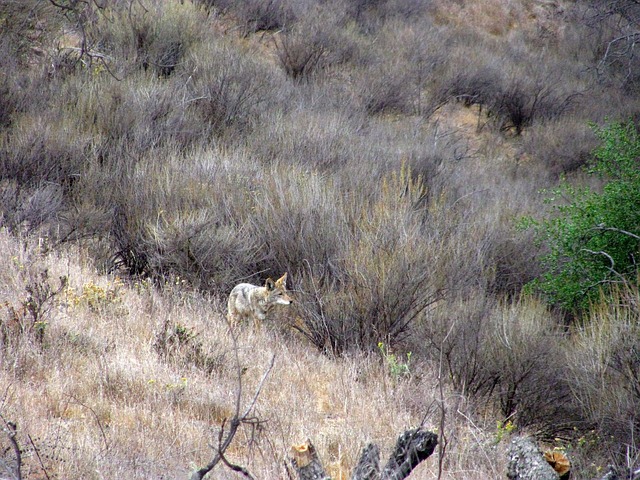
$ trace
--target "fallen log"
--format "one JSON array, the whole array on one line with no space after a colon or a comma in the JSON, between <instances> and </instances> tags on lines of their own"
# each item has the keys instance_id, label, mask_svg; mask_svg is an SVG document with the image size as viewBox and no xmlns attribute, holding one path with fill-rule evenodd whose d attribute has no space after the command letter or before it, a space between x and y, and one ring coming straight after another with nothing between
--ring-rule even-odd
<instances>
[{"instance_id":1,"label":"fallen log","mask_svg":"<svg viewBox=\"0 0 640 480\"><path fill-rule=\"evenodd\" d=\"M433 453L438 442L437 435L421 428L406 430L398 439L393 452L383 469L380 471L380 457L379 448L374 444L370 444L365 447L357 464L351 476L351 480L404 480L419 464ZM316 450L309 439L303 444L292 447L290 460L292 465L297 472L299 480L330 480L323 467Z\"/></svg>"}]
</instances>

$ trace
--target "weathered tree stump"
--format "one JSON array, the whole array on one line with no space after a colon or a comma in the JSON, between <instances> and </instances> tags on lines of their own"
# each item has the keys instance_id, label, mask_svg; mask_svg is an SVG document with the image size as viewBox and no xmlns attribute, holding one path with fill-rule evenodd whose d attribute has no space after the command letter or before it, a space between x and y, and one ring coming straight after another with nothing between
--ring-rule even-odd
<instances>
[{"instance_id":1,"label":"weathered tree stump","mask_svg":"<svg viewBox=\"0 0 640 480\"><path fill-rule=\"evenodd\" d=\"M571 468L571 464L568 458L563 453L556 451L544 451L544 458L558 475L560 480L568 480L569 478Z\"/></svg>"},{"instance_id":2,"label":"weathered tree stump","mask_svg":"<svg viewBox=\"0 0 640 480\"><path fill-rule=\"evenodd\" d=\"M508 464L507 477L512 480L559 480L558 475L545 459L541 451L532 439L528 437L517 437L511 441L509 452L509 460Z\"/></svg>"},{"instance_id":3,"label":"weathered tree stump","mask_svg":"<svg viewBox=\"0 0 640 480\"><path fill-rule=\"evenodd\" d=\"M433 453L437 444L437 434L418 428L405 431L397 440L395 448L381 473L379 463L380 459L379 448L374 444L370 444L365 447L360 458L351 476L351 480L404 480L419 464ZM314 446L308 441L301 445L293 446L291 452L291 463L297 472L299 480L331 480L323 468Z\"/></svg>"},{"instance_id":4,"label":"weathered tree stump","mask_svg":"<svg viewBox=\"0 0 640 480\"><path fill-rule=\"evenodd\" d=\"M330 480L330 478L325 472L322 466L316 450L309 439L307 439L306 443L292 446L291 451L291 462L295 469L296 469L301 480Z\"/></svg>"}]
</instances>

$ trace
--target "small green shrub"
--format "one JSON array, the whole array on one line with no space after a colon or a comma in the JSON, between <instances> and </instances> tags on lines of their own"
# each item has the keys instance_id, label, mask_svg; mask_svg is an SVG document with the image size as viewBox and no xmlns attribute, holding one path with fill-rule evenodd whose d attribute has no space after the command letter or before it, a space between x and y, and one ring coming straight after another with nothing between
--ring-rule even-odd
<instances>
[{"instance_id":1,"label":"small green shrub","mask_svg":"<svg viewBox=\"0 0 640 480\"><path fill-rule=\"evenodd\" d=\"M509 437L517 428L516 424L515 424L510 420L503 421L499 420L496 423L496 430L494 443L498 444L504 439Z\"/></svg>"},{"instance_id":2,"label":"small green shrub","mask_svg":"<svg viewBox=\"0 0 640 480\"><path fill-rule=\"evenodd\" d=\"M378 348L391 377L395 380L402 378L407 378L411 376L411 368L410 368L412 352L407 352L406 357L406 363L402 358L391 352L389 348L382 342L378 342Z\"/></svg>"}]
</instances>

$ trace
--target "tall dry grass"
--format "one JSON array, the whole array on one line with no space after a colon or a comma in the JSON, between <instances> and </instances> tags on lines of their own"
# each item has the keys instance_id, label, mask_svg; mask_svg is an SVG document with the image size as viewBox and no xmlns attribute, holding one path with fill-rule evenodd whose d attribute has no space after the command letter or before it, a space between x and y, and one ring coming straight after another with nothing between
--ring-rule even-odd
<instances>
[{"instance_id":1,"label":"tall dry grass","mask_svg":"<svg viewBox=\"0 0 640 480\"><path fill-rule=\"evenodd\" d=\"M290 445L311 436L334 478L345 478L366 442L375 441L388 450L399 432L426 419L426 424L434 429L437 418L432 407L436 397L434 371L422 361L411 366L412 378L395 378L378 356L357 354L334 359L315 351L303 338L278 325L278 315L261 330L240 330L235 344L223 319L223 307L217 300L187 292L178 278L158 288L145 281L129 282L115 276L98 276L89 258L74 249L46 254L34 243L23 244L3 231L2 295L6 302L1 312L3 335L14 319L28 321L20 314L29 282L52 283L62 274L69 280L66 288L53 298L42 318L42 337L27 329L2 338L2 417L18 425L18 440L25 448L23 471L27 476L44 475L71 478L99 475L104 478L186 478L190 469L208 462L220 423L233 414L237 384L236 352L243 372L243 403L248 402L273 354L277 361L257 402L255 413L264 422L256 429L243 425L227 455L260 478L283 478L283 465ZM473 431L474 441L451 444L451 473L456 478L474 478L480 471L492 476L492 461L478 460L476 451L494 440L477 426L456 414L449 428L462 437ZM430 460L415 474L432 476L436 465ZM445 398L450 408L465 408L456 395ZM3 468L10 468L11 457L5 457ZM38 274L47 270L48 281Z\"/></svg>"}]
</instances>

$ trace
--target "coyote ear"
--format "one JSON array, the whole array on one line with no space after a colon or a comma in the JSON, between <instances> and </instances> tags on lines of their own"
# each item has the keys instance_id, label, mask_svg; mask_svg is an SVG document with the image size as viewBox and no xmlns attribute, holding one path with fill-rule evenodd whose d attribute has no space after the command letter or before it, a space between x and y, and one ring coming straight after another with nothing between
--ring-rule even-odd
<instances>
[{"instance_id":1,"label":"coyote ear","mask_svg":"<svg viewBox=\"0 0 640 480\"><path fill-rule=\"evenodd\" d=\"M274 282L271 278L267 278L266 283L265 281L265 286L269 291L274 289L275 287Z\"/></svg>"},{"instance_id":2,"label":"coyote ear","mask_svg":"<svg viewBox=\"0 0 640 480\"><path fill-rule=\"evenodd\" d=\"M286 285L287 273L284 273L284 275L278 279L275 283L275 285L279 287L285 285Z\"/></svg>"}]
</instances>

